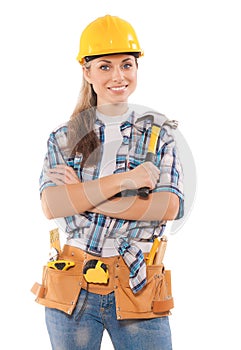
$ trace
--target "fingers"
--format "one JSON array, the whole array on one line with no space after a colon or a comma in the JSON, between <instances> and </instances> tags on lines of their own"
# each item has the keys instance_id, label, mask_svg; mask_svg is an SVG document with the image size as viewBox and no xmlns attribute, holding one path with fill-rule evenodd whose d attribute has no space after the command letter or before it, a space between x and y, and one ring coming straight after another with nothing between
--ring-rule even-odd
<instances>
[{"instance_id":1,"label":"fingers","mask_svg":"<svg viewBox=\"0 0 241 350\"><path fill-rule=\"evenodd\" d=\"M63 164L62 165L58 165L54 168L49 170L47 174L50 180L56 184L56 185L71 184L75 184L80 182L80 180L76 174L73 168L70 167Z\"/></svg>"},{"instance_id":2,"label":"fingers","mask_svg":"<svg viewBox=\"0 0 241 350\"><path fill-rule=\"evenodd\" d=\"M148 166L150 171L151 171L151 172L155 177L159 177L160 173L160 169L153 164L154 163L148 162L144 162L144 164L143 162L144 166Z\"/></svg>"},{"instance_id":3,"label":"fingers","mask_svg":"<svg viewBox=\"0 0 241 350\"><path fill-rule=\"evenodd\" d=\"M149 180L149 185L147 187L151 188L149 189L153 189L155 188L160 176L160 169L156 167L153 163L149 162L144 162L142 165L145 169L148 175L148 178L146 179L147 183Z\"/></svg>"},{"instance_id":4,"label":"fingers","mask_svg":"<svg viewBox=\"0 0 241 350\"><path fill-rule=\"evenodd\" d=\"M124 189L137 189L141 187L147 187L151 189L155 188L160 176L160 170L151 162L145 162L126 174L128 178L124 181L123 186ZM76 184L80 182L80 180L75 172L73 168L63 164L55 166L57 167L49 170L47 174L50 180L57 185L72 184Z\"/></svg>"},{"instance_id":5,"label":"fingers","mask_svg":"<svg viewBox=\"0 0 241 350\"><path fill-rule=\"evenodd\" d=\"M155 188L160 176L160 171L153 163L149 162L144 162L132 170L126 173L125 174L126 177L122 184L122 185L124 189L138 189L142 187L147 187L151 189Z\"/></svg>"}]
</instances>

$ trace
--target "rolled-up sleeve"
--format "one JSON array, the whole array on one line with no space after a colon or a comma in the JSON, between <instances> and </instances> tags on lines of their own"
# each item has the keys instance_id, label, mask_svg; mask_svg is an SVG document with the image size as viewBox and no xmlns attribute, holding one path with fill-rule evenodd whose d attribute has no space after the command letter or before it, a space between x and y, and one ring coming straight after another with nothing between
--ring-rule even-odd
<instances>
[{"instance_id":1,"label":"rolled-up sleeve","mask_svg":"<svg viewBox=\"0 0 241 350\"><path fill-rule=\"evenodd\" d=\"M173 136L171 128L167 126L161 130L160 139L160 146L157 155L156 164L160 170L160 177L157 186L153 192L157 192L166 191L174 193L179 197L179 211L176 219L180 219L184 214L184 200L183 177L183 170L175 140Z\"/></svg>"},{"instance_id":2,"label":"rolled-up sleeve","mask_svg":"<svg viewBox=\"0 0 241 350\"><path fill-rule=\"evenodd\" d=\"M39 180L39 187L40 195L46 187L53 186L57 186L49 179L48 174L48 170L54 168L58 164L66 164L66 162L65 158L63 154L63 151L66 147L66 127L62 127L51 133L47 142L47 151L45 156L41 173Z\"/></svg>"}]
</instances>

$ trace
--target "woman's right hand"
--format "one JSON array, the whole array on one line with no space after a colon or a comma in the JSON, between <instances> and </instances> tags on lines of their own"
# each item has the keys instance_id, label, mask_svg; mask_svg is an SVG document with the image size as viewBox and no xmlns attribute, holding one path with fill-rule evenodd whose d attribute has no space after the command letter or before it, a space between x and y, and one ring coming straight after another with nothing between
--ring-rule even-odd
<instances>
[{"instance_id":1,"label":"woman's right hand","mask_svg":"<svg viewBox=\"0 0 241 350\"><path fill-rule=\"evenodd\" d=\"M68 166L64 164L60 164L53 168L49 169L48 172L48 176L51 181L57 185L70 184L76 184L80 182L80 180L72 167Z\"/></svg>"},{"instance_id":2,"label":"woman's right hand","mask_svg":"<svg viewBox=\"0 0 241 350\"><path fill-rule=\"evenodd\" d=\"M155 188L160 176L160 170L151 162L144 162L138 166L134 169L125 173L125 177L121 185L122 185L122 190L133 190L138 189L143 187L147 187L151 189L151 190Z\"/></svg>"}]
</instances>

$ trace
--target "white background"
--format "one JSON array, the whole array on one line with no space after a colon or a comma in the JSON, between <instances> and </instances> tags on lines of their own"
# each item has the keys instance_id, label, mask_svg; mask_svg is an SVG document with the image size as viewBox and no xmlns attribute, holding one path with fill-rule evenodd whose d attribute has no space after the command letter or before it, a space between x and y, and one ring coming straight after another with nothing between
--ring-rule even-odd
<instances>
[{"instance_id":1,"label":"white background","mask_svg":"<svg viewBox=\"0 0 241 350\"><path fill-rule=\"evenodd\" d=\"M241 349L239 316L240 312L240 204L239 167L240 155L240 104L241 64L240 37L241 27L239 2L234 0L224 1L205 0L131 1L24 0L1 1L0 10L0 60L1 165L1 314L1 342L5 349L21 349L50 350L44 319L44 309L34 302L34 295L29 292L33 282L41 280L41 269L48 256L49 241L48 230L56 225L46 220L41 211L38 190L38 180L46 148L46 140L51 130L69 118L77 99L81 81L81 68L75 59L77 54L80 34L86 25L97 17L107 14L117 15L131 22L136 30L145 54L139 63L139 84L131 102L149 106L179 121L179 128L187 141L195 159L198 184L195 203L187 221L175 235L170 235L165 264L172 270L175 305L171 319L174 350ZM101 349L108 350L113 349L106 335Z\"/></svg>"}]
</instances>

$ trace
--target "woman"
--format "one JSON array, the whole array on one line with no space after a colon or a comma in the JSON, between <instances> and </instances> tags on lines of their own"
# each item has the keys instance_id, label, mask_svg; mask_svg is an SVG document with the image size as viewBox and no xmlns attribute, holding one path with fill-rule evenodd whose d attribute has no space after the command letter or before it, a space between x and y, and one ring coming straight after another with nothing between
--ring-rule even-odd
<instances>
[{"instance_id":1,"label":"woman","mask_svg":"<svg viewBox=\"0 0 241 350\"><path fill-rule=\"evenodd\" d=\"M161 114L128 104L128 98L135 91L137 83L138 59L143 55L135 31L129 23L117 17L108 15L97 19L88 25L82 33L80 41L80 50L77 58L82 66L83 74L83 84L79 101L68 123L59 127L51 133L48 142L48 149L40 179L40 188L43 211L48 219L56 219L57 224L67 233L67 242L57 260L72 262L74 266L65 271L57 271L48 267L44 296L39 295L38 301L46 306L46 322L52 346L54 350L99 349L104 329L109 333L115 349L171 349L171 335L167 309L154 312L152 307L153 297L161 291L158 278L163 275L163 266L158 266L153 275L151 268L147 268L146 260L155 238L162 236L167 220L179 219L183 214L182 170L171 131L171 123ZM162 127L157 141L155 162L145 161L153 120L153 116ZM139 188L149 188L150 194L144 200L139 194ZM56 297L50 296L53 290Z\"/></svg>"}]
</instances>

